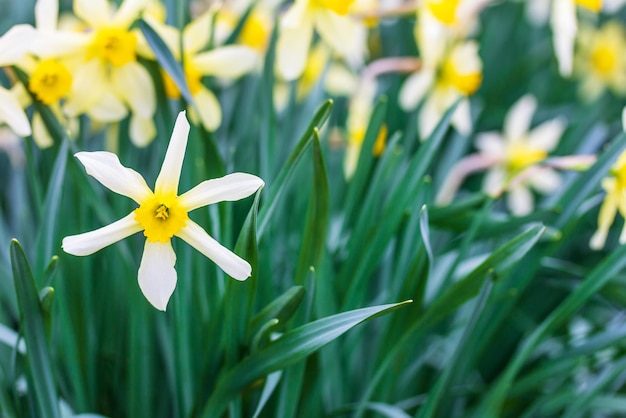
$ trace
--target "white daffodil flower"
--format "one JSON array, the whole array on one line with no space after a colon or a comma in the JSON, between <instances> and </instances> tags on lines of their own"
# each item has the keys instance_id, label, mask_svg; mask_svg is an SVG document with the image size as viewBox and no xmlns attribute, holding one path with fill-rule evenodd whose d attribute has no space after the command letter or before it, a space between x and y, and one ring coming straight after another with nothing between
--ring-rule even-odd
<instances>
[{"instance_id":1,"label":"white daffodil flower","mask_svg":"<svg viewBox=\"0 0 626 418\"><path fill-rule=\"evenodd\" d=\"M73 68L71 90L67 97L63 108L65 113L71 117L86 113L94 119L105 122L117 122L126 117L131 109L130 132L131 139L137 146L145 146L153 139L156 133L153 117L156 107L156 98L152 80L148 72L137 60L138 46L140 35L135 31L131 30L131 26L148 4L149 0L124 0L114 13L108 0L75 0L73 4L74 14L84 23L84 30L79 32L48 30L33 43L33 52L40 58L58 58L78 63ZM53 9L47 5L51 0L38 0L38 6L42 1L45 6L41 10Z\"/></svg>"},{"instance_id":2,"label":"white daffodil flower","mask_svg":"<svg viewBox=\"0 0 626 418\"><path fill-rule=\"evenodd\" d=\"M566 77L571 75L573 67L574 44L578 28L577 21L577 13L576 6L578 5L594 12L600 11L602 4L602 0L553 0L550 21L553 33L553 44L559 67L559 71L562 76Z\"/></svg>"},{"instance_id":3,"label":"white daffodil flower","mask_svg":"<svg viewBox=\"0 0 626 418\"><path fill-rule=\"evenodd\" d=\"M417 23L414 28L414 34L419 46L420 55L426 66L433 66L439 61L447 48L457 40L465 38L478 23L478 16L480 12L491 0L425 0L420 2L417 11Z\"/></svg>"},{"instance_id":4,"label":"white daffodil flower","mask_svg":"<svg viewBox=\"0 0 626 418\"><path fill-rule=\"evenodd\" d=\"M14 26L8 31L0 37L0 67L13 65L20 61L29 50L36 34L35 30L32 26L24 24ZM6 124L16 134L22 137L31 136L31 128L27 117L18 99L12 91L0 86L0 124Z\"/></svg>"},{"instance_id":5,"label":"white daffodil flower","mask_svg":"<svg viewBox=\"0 0 626 418\"><path fill-rule=\"evenodd\" d=\"M424 140L429 136L447 109L460 97L464 97L452 116L451 124L462 134L467 135L471 132L471 117L468 96L472 95L479 87L482 81L482 63L478 55L478 45L472 41L468 41L456 45L450 49L449 53L433 64L426 62L420 70L407 78L400 90L399 99L400 106L406 111L412 111L424 100L418 118L420 138Z\"/></svg>"},{"instance_id":6,"label":"white daffodil flower","mask_svg":"<svg viewBox=\"0 0 626 418\"><path fill-rule=\"evenodd\" d=\"M352 65L358 65L362 62L365 51L365 41L366 31L365 26L347 15L354 0L331 1L327 0L297 0L281 18L279 37L277 43L277 67L280 74L287 81L298 79L305 69L309 50L312 44L314 29L318 32L323 42Z\"/></svg>"},{"instance_id":7,"label":"white daffodil flower","mask_svg":"<svg viewBox=\"0 0 626 418\"><path fill-rule=\"evenodd\" d=\"M64 238L62 245L64 252L79 256L86 256L142 230L146 239L138 276L139 285L144 295L155 308L164 311L176 285L177 275L174 268L176 257L171 244L173 235L181 238L213 261L230 276L238 280L244 280L251 275L251 265L218 243L204 229L189 218L188 213L200 207L223 201L235 201L251 195L265 184L259 177L244 173L233 173L221 178L204 181L183 194L178 195L178 185L190 127L182 111L178 116L160 173L157 178L153 192L139 173L122 165L115 154L107 152L80 152L75 155L85 167L88 174L114 192L133 199L140 207L118 221L97 230Z\"/></svg>"},{"instance_id":8,"label":"white daffodil flower","mask_svg":"<svg viewBox=\"0 0 626 418\"><path fill-rule=\"evenodd\" d=\"M189 108L190 118L194 123L199 120L207 130L214 131L220 126L222 118L221 107L217 98L214 93L203 85L201 77L212 76L224 79L236 79L251 71L256 67L259 57L256 51L248 47L240 45L232 45L216 48L205 52L201 52L209 42L211 35L211 29L215 11L211 9L187 25L182 32L182 54L179 30L175 28L161 24L147 17L145 18L159 34L178 60L183 60L183 66L188 88L197 107L202 112L196 112L193 108ZM168 97L175 99L180 97L180 92L174 82L167 73L163 72L165 91Z\"/></svg>"},{"instance_id":9,"label":"white daffodil flower","mask_svg":"<svg viewBox=\"0 0 626 418\"><path fill-rule=\"evenodd\" d=\"M373 109L373 104L376 96L377 86L374 80L368 79L364 79L356 92L350 101L348 117L346 123L348 138L345 156L344 157L344 175L346 179L350 179L356 169L362 146L367 130ZM376 156L380 156L384 151L386 145L387 133L387 127L383 124L378 133L372 152Z\"/></svg>"},{"instance_id":10,"label":"white daffodil flower","mask_svg":"<svg viewBox=\"0 0 626 418\"><path fill-rule=\"evenodd\" d=\"M556 147L565 128L565 120L561 118L549 120L530 130L532 118L537 106L535 98L530 95L526 95L513 105L506 117L504 123L504 130L502 134L494 132L480 134L477 138L476 146L484 157L491 161L492 167L487 174L484 181L484 189L487 193L498 196L507 189L507 203L512 213L519 216L527 214L532 211L534 204L531 188L543 193L548 193L554 190L561 184L561 177L553 168L537 165L548 157L548 153Z\"/></svg>"},{"instance_id":11,"label":"white daffodil flower","mask_svg":"<svg viewBox=\"0 0 626 418\"><path fill-rule=\"evenodd\" d=\"M616 20L609 20L599 29L588 25L581 25L578 38L578 46L575 56L574 75L581 80L579 91L581 98L588 101L592 101L596 99L607 90L622 97L626 95L626 57L623 53L626 49L626 31L622 23Z\"/></svg>"},{"instance_id":12,"label":"white daffodil flower","mask_svg":"<svg viewBox=\"0 0 626 418\"><path fill-rule=\"evenodd\" d=\"M601 183L606 195L600 208L598 219L598 229L593 235L590 241L590 248L598 250L604 247L610 228L613 223L618 212L624 218L626 218L626 152L622 152L613 166L610 171L610 176L603 179ZM626 222L619 237L619 242L622 244L626 243Z\"/></svg>"}]
</instances>

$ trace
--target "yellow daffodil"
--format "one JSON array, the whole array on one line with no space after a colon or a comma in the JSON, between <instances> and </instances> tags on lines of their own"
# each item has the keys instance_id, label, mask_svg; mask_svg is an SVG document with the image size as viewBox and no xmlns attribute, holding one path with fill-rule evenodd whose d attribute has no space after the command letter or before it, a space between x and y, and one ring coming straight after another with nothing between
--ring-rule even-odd
<instances>
[{"instance_id":1,"label":"yellow daffodil","mask_svg":"<svg viewBox=\"0 0 626 418\"><path fill-rule=\"evenodd\" d=\"M433 66L438 62L452 44L466 37L473 28L477 25L479 12L492 0L425 0L420 2L417 11L417 23L414 28L414 34L420 50L420 56L426 66Z\"/></svg>"},{"instance_id":2,"label":"yellow daffodil","mask_svg":"<svg viewBox=\"0 0 626 418\"><path fill-rule=\"evenodd\" d=\"M224 3L217 13L215 36L219 45L231 34L245 14L248 13L247 17L240 32L236 42L253 49L262 54L266 51L274 25L276 11L281 2L276 0L260 0L256 1L244 0L235 0Z\"/></svg>"},{"instance_id":3,"label":"yellow daffodil","mask_svg":"<svg viewBox=\"0 0 626 418\"><path fill-rule=\"evenodd\" d=\"M220 178L205 181L183 194L178 195L178 185L190 127L183 111L177 119L161 170L156 180L154 191L150 190L142 176L134 170L122 166L117 156L108 152L80 152L75 155L86 168L87 173L114 192L133 199L139 206L124 218L97 230L64 238L62 246L65 252L79 256L86 256L137 232L143 231L146 240L138 275L139 286L147 299L157 309L164 311L176 285L177 275L174 268L176 257L171 244L172 237L177 236L212 260L230 276L238 280L244 280L251 275L251 265L218 243L200 226L190 219L189 212L201 207L222 201L235 201L251 195L265 184L259 177L244 173L234 173Z\"/></svg>"},{"instance_id":4,"label":"yellow daffodil","mask_svg":"<svg viewBox=\"0 0 626 418\"><path fill-rule=\"evenodd\" d=\"M131 113L130 128L130 137L137 146L145 146L154 138L156 131L153 120L156 104L155 92L152 80L148 72L137 60L139 34L135 31L131 30L131 26L148 3L148 0L124 0L116 11L112 12L112 8L108 0L75 0L73 9L74 13L84 24L85 30L78 32L49 30L35 42L34 53L42 59L54 58L76 62L76 66L72 73L72 86L63 107L66 114L71 117L86 113L94 119L105 122L117 122L126 117L130 109ZM39 0L38 3L49 3L49 0Z\"/></svg>"},{"instance_id":5,"label":"yellow daffodil","mask_svg":"<svg viewBox=\"0 0 626 418\"><path fill-rule=\"evenodd\" d=\"M553 0L550 21L553 33L553 44L559 67L559 71L562 76L571 76L573 67L574 44L578 28L577 21L577 5L589 11L598 12L601 8L602 4L602 0Z\"/></svg>"},{"instance_id":6,"label":"yellow daffodil","mask_svg":"<svg viewBox=\"0 0 626 418\"><path fill-rule=\"evenodd\" d=\"M406 111L410 111L416 108L420 102L424 100L418 119L420 136L423 140L428 137L446 110L460 97L466 98L474 93L479 87L482 81L482 63L478 55L478 45L471 40L454 45L441 59L434 63L425 62L421 70L408 77L401 89L399 99L401 107ZM471 117L468 99L463 99L452 116L452 124L461 133L467 135L471 130Z\"/></svg>"},{"instance_id":7,"label":"yellow daffodil","mask_svg":"<svg viewBox=\"0 0 626 418\"><path fill-rule=\"evenodd\" d=\"M485 177L484 188L486 192L497 196L504 190L508 190L507 201L510 211L516 215L525 215L533 210L533 197L531 188L543 193L548 193L556 189L561 183L561 178L555 170L549 167L537 165L548 157L548 153L556 147L565 127L565 121L560 118L549 120L530 130L531 123L537 104L533 96L528 95L521 98L510 110L506 117L502 134L494 132L480 134L477 138L476 146L484 157L492 162L492 167Z\"/></svg>"},{"instance_id":8,"label":"yellow daffodil","mask_svg":"<svg viewBox=\"0 0 626 418\"><path fill-rule=\"evenodd\" d=\"M610 176L602 180L602 187L606 193L606 195L600 209L598 217L598 229L593 235L590 241L590 247L593 249L601 249L605 244L610 227L614 221L616 215L618 210L622 217L626 219L626 152L622 152L613 166L610 171ZM622 244L626 243L626 223L619 237L619 242Z\"/></svg>"},{"instance_id":9,"label":"yellow daffodil","mask_svg":"<svg viewBox=\"0 0 626 418\"><path fill-rule=\"evenodd\" d=\"M209 51L201 52L209 42L211 34L211 22L215 12L210 10L187 25L182 31L182 54L180 46L180 36L177 29L169 26L162 25L148 18L148 20L163 39L177 59L182 59L185 74L188 87L196 105L201 111L197 113L193 109L189 109L191 121L200 121L207 130L214 131L220 126L222 117L221 108L217 96L202 84L203 76L212 76L224 79L236 79L253 70L257 63L259 56L253 49L239 45L234 45L219 47ZM166 95L171 98L180 98L180 92L170 76L163 71Z\"/></svg>"},{"instance_id":10,"label":"yellow daffodil","mask_svg":"<svg viewBox=\"0 0 626 418\"><path fill-rule=\"evenodd\" d=\"M626 95L626 57L624 53L626 49L626 32L622 24L617 21L608 21L599 30L586 25L580 28L578 47L575 58L575 73L577 77L581 78L580 93L585 100L593 100L597 98L607 89L620 96Z\"/></svg>"},{"instance_id":11,"label":"yellow daffodil","mask_svg":"<svg viewBox=\"0 0 626 418\"><path fill-rule=\"evenodd\" d=\"M34 28L29 25L16 25L0 37L0 67L13 65L19 62L29 50L36 34ZM16 96L15 92L0 86L0 124L6 124L16 135L23 137L31 135L31 128L27 117L20 102Z\"/></svg>"},{"instance_id":12,"label":"yellow daffodil","mask_svg":"<svg viewBox=\"0 0 626 418\"><path fill-rule=\"evenodd\" d=\"M364 80L355 94L350 101L348 118L346 123L346 127L348 132L348 140L344 162L344 174L347 179L351 178L358 164L358 159L369 123L373 108L373 104L376 93L376 84L371 80ZM385 148L387 135L387 127L383 124L378 133L372 152L375 156L380 156L383 152Z\"/></svg>"},{"instance_id":13,"label":"yellow daffodil","mask_svg":"<svg viewBox=\"0 0 626 418\"><path fill-rule=\"evenodd\" d=\"M281 76L288 81L294 80L301 76L306 67L308 53L312 43L314 30L319 34L322 41L330 47L333 51L353 65L361 64L365 51L365 26L356 21L347 14L354 0L331 1L327 0L296 0L286 13L281 17L279 38L277 44L277 67Z\"/></svg>"}]
</instances>

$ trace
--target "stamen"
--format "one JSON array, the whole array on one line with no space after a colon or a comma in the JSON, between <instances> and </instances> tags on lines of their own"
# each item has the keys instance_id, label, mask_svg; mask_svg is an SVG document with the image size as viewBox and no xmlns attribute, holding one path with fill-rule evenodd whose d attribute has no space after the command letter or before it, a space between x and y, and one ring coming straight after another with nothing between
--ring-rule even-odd
<instances>
[{"instance_id":1,"label":"stamen","mask_svg":"<svg viewBox=\"0 0 626 418\"><path fill-rule=\"evenodd\" d=\"M169 211L168 207L162 204L156 209L155 216L155 217L162 220L166 220L169 216Z\"/></svg>"}]
</instances>

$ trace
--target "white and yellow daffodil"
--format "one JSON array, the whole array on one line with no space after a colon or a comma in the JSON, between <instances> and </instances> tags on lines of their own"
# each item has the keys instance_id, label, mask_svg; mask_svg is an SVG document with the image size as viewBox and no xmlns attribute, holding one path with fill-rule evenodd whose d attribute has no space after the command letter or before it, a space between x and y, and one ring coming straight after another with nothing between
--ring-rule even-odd
<instances>
[{"instance_id":1,"label":"white and yellow daffodil","mask_svg":"<svg viewBox=\"0 0 626 418\"><path fill-rule=\"evenodd\" d=\"M614 19L606 23L599 29L588 26L582 26L579 31L578 46L575 58L575 75L581 79L580 94L584 100L593 100L599 97L604 91L608 90L620 96L626 95L626 54L626 31L623 25Z\"/></svg>"},{"instance_id":2,"label":"white and yellow daffodil","mask_svg":"<svg viewBox=\"0 0 626 418\"><path fill-rule=\"evenodd\" d=\"M577 17L577 5L589 11L596 12L600 11L602 4L602 0L553 0L550 21L553 33L553 45L558 63L559 71L562 76L568 76L572 75L573 65L574 47L576 36L578 30Z\"/></svg>"},{"instance_id":3,"label":"white and yellow daffodil","mask_svg":"<svg viewBox=\"0 0 626 418\"><path fill-rule=\"evenodd\" d=\"M605 244L609 231L618 211L626 220L626 152L622 152L613 166L610 171L610 176L602 180L601 184L606 194L598 215L598 229L593 235L590 241L590 247L593 249L601 249ZM619 242L622 244L626 243L626 222L619 237Z\"/></svg>"},{"instance_id":4,"label":"white and yellow daffodil","mask_svg":"<svg viewBox=\"0 0 626 418\"><path fill-rule=\"evenodd\" d=\"M156 107L156 100L153 82L148 72L137 60L139 34L130 28L148 3L148 0L124 0L115 12L107 0L75 0L73 7L74 14L83 22L86 29L80 32L66 31L47 31L34 44L33 52L42 59L55 58L74 62L72 86L63 107L65 113L71 117L86 113L94 119L105 122L116 122L122 120L131 110L130 129L130 138L137 146L145 146L153 139L156 133L153 117ZM50 3L48 0L39 0L38 2Z\"/></svg>"},{"instance_id":5,"label":"white and yellow daffodil","mask_svg":"<svg viewBox=\"0 0 626 418\"><path fill-rule=\"evenodd\" d=\"M49 107L59 120L66 121L60 106L60 101L66 97L70 92L72 84L72 75L66 62L53 58L38 60L28 53L16 65L29 76L29 82L27 86L18 84L13 89L23 108L26 108L32 104L31 96L27 90L35 96L40 101ZM58 13L58 0L47 0L38 2L35 7L35 19L38 38L56 30L56 17ZM32 114L32 132L33 139L39 148L46 148L52 145L53 141L45 126L40 114L35 109Z\"/></svg>"},{"instance_id":6,"label":"white and yellow daffodil","mask_svg":"<svg viewBox=\"0 0 626 418\"><path fill-rule=\"evenodd\" d=\"M348 138L345 156L344 157L344 174L346 179L350 179L356 169L363 142L365 137L371 116L377 88L376 83L372 80L364 79L354 95L350 100L348 117L346 123ZM378 133L372 152L376 156L380 156L383 152L385 148L387 135L387 127L383 124Z\"/></svg>"},{"instance_id":7,"label":"white and yellow daffodil","mask_svg":"<svg viewBox=\"0 0 626 418\"><path fill-rule=\"evenodd\" d=\"M236 79L251 71L256 67L259 56L253 49L240 45L225 46L202 52L209 42L211 34L212 21L215 11L209 10L186 26L182 33L182 53L181 53L179 32L176 28L160 24L152 19L146 18L159 34L177 59L183 61L183 67L188 88L197 107L201 111L197 112L192 108L189 109L191 121L199 121L208 131L214 131L220 126L222 118L221 108L217 96L202 84L203 76L212 76L223 79ZM175 99L180 97L180 91L170 76L163 72L165 91L168 97Z\"/></svg>"},{"instance_id":8,"label":"white and yellow daffodil","mask_svg":"<svg viewBox=\"0 0 626 418\"><path fill-rule=\"evenodd\" d=\"M214 262L231 277L238 280L244 280L251 275L251 265L218 243L200 226L190 219L188 213L200 207L223 201L235 201L251 195L264 185L261 179L251 174L235 173L220 178L205 181L183 194L178 195L178 185L190 127L183 111L177 119L161 170L156 180L154 191L150 190L142 176L134 170L122 166L117 156L108 152L80 152L75 155L86 168L87 173L114 192L132 199L140 206L123 218L105 227L89 232L64 238L62 245L65 252L79 256L86 256L142 230L146 238L143 254L138 274L138 280L141 290L150 303L159 310L165 310L170 297L176 287L177 275L174 268L176 257L171 244L172 237L178 236Z\"/></svg>"},{"instance_id":9,"label":"white and yellow daffodil","mask_svg":"<svg viewBox=\"0 0 626 418\"><path fill-rule=\"evenodd\" d=\"M525 95L509 111L504 122L504 129L502 134L494 132L480 134L477 138L476 145L482 155L491 162L492 167L486 175L483 188L488 193L498 197L503 191L507 190L507 203L512 213L516 215L525 215L532 211L534 204L531 188L542 193L548 193L555 190L561 183L560 175L551 167L537 165L548 157L548 153L556 147L565 128L565 122L562 118L552 119L541 124L531 130L532 117L538 104L532 95Z\"/></svg>"},{"instance_id":10,"label":"white and yellow daffodil","mask_svg":"<svg viewBox=\"0 0 626 418\"><path fill-rule=\"evenodd\" d=\"M465 135L470 133L472 124L468 97L478 89L482 81L482 63L478 55L478 45L472 41L455 44L441 59L433 63L425 62L419 71L409 76L400 89L399 102L404 111L412 111L423 101L418 120L419 131L422 141L428 137L447 109L459 98L463 98L452 117L452 125L461 133Z\"/></svg>"},{"instance_id":11,"label":"white and yellow daffodil","mask_svg":"<svg viewBox=\"0 0 626 418\"><path fill-rule=\"evenodd\" d=\"M314 30L319 34L322 41L351 65L358 65L362 62L365 52L365 40L366 30L365 26L348 15L351 6L354 0L331 1L327 0L296 0L286 13L280 18L280 29L276 54L278 72L284 79L289 81L294 80L301 76L305 69L309 51L312 43Z\"/></svg>"},{"instance_id":12,"label":"white and yellow daffodil","mask_svg":"<svg viewBox=\"0 0 626 418\"><path fill-rule=\"evenodd\" d=\"M225 3L219 8L216 19L215 36L216 44L222 44L231 34L245 14L248 13L245 21L236 41L237 43L253 49L262 55L266 52L275 22L275 14L281 2L280 0L259 0L255 1L247 0L233 0Z\"/></svg>"},{"instance_id":13,"label":"white and yellow daffodil","mask_svg":"<svg viewBox=\"0 0 626 418\"><path fill-rule=\"evenodd\" d=\"M18 63L31 48L31 44L36 35L35 29L29 25L22 24L13 26L12 28L0 37L0 67L13 65ZM5 88L0 85L0 124L6 124L13 132L19 136L24 137L31 135L31 126L20 102L14 91Z\"/></svg>"},{"instance_id":14,"label":"white and yellow daffodil","mask_svg":"<svg viewBox=\"0 0 626 418\"><path fill-rule=\"evenodd\" d=\"M414 35L419 47L421 58L428 67L436 64L449 46L459 40L465 38L478 22L478 16L480 12L491 0L425 0L419 3L417 10L417 23L414 28Z\"/></svg>"}]
</instances>

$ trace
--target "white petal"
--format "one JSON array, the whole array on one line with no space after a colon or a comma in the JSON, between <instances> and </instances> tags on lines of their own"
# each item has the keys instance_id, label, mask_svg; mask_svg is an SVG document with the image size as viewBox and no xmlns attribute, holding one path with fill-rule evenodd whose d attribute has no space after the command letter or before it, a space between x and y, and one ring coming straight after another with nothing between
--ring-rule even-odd
<instances>
[{"instance_id":1,"label":"white petal","mask_svg":"<svg viewBox=\"0 0 626 418\"><path fill-rule=\"evenodd\" d=\"M128 114L128 110L120 98L110 91L105 91L99 101L94 105L90 107L88 112L89 116L100 121L107 122L117 122L125 118Z\"/></svg>"},{"instance_id":2,"label":"white petal","mask_svg":"<svg viewBox=\"0 0 626 418\"><path fill-rule=\"evenodd\" d=\"M190 108L190 114L193 114L194 124L198 118L206 130L210 131L214 131L221 125L222 115L220 104L216 96L211 91L204 87L202 87L193 97L195 103L198 110L197 112L195 108Z\"/></svg>"},{"instance_id":3,"label":"white petal","mask_svg":"<svg viewBox=\"0 0 626 418\"><path fill-rule=\"evenodd\" d=\"M111 8L107 0L75 0L73 4L73 10L75 15L93 27L101 27L107 25L109 22L111 14Z\"/></svg>"},{"instance_id":4,"label":"white petal","mask_svg":"<svg viewBox=\"0 0 626 418\"><path fill-rule=\"evenodd\" d=\"M118 95L126 101L133 112L145 118L152 118L156 109L156 100L154 86L147 70L137 62L131 62L119 67L113 67L111 70L111 81Z\"/></svg>"},{"instance_id":5,"label":"white petal","mask_svg":"<svg viewBox=\"0 0 626 418\"><path fill-rule=\"evenodd\" d=\"M253 49L243 46L232 45L219 48L199 54L192 58L192 65L201 73L205 75L210 75L223 78L238 78L254 69L257 65L258 55Z\"/></svg>"},{"instance_id":6,"label":"white petal","mask_svg":"<svg viewBox=\"0 0 626 418\"><path fill-rule=\"evenodd\" d=\"M95 58L76 69L73 76L72 90L64 106L65 112L70 116L77 116L86 112L100 101L107 90L110 86L107 76L107 68L99 59Z\"/></svg>"},{"instance_id":7,"label":"white petal","mask_svg":"<svg viewBox=\"0 0 626 418\"><path fill-rule=\"evenodd\" d=\"M278 70L284 79L289 81L297 79L303 73L306 64L313 33L313 23L309 16L305 15L301 22L296 26L286 25L282 24L277 43L276 57Z\"/></svg>"},{"instance_id":8,"label":"white petal","mask_svg":"<svg viewBox=\"0 0 626 418\"><path fill-rule=\"evenodd\" d=\"M178 116L176 121L166 153L164 161L156 181L155 188L155 193L162 193L166 194L173 193L177 194L180 175L187 143L190 126L186 118L185 111L181 111Z\"/></svg>"},{"instance_id":9,"label":"white petal","mask_svg":"<svg viewBox=\"0 0 626 418\"><path fill-rule=\"evenodd\" d=\"M471 113L469 104L469 100L465 99L460 102L453 114L451 118L451 123L459 133L466 136L470 134L472 129L472 124Z\"/></svg>"},{"instance_id":10,"label":"white petal","mask_svg":"<svg viewBox=\"0 0 626 418\"><path fill-rule=\"evenodd\" d=\"M358 87L359 82L358 77L355 73L344 66L337 63L331 63L331 64L327 71L324 86L325 90L330 94L334 96L350 96L354 94Z\"/></svg>"},{"instance_id":11,"label":"white petal","mask_svg":"<svg viewBox=\"0 0 626 418\"><path fill-rule=\"evenodd\" d=\"M560 174L551 168L547 167L540 167L535 167L535 171L529 180L529 182L533 187L536 190L543 194L547 194L553 192L559 188L562 183L562 179Z\"/></svg>"},{"instance_id":12,"label":"white petal","mask_svg":"<svg viewBox=\"0 0 626 418\"><path fill-rule=\"evenodd\" d=\"M264 186L263 180L256 176L245 173L233 173L223 177L204 181L179 197L179 203L189 211L211 204L223 201L234 201L242 199L249 196L257 191L260 187Z\"/></svg>"},{"instance_id":13,"label":"white petal","mask_svg":"<svg viewBox=\"0 0 626 418\"><path fill-rule=\"evenodd\" d=\"M15 64L30 50L32 43L38 34L32 26L25 24L20 24L12 26L5 34L0 37L0 66L6 66Z\"/></svg>"},{"instance_id":14,"label":"white petal","mask_svg":"<svg viewBox=\"0 0 626 418\"><path fill-rule=\"evenodd\" d=\"M477 149L483 153L493 157L502 158L506 158L506 148L504 143L504 139L499 133L493 132L487 132L478 134L475 143Z\"/></svg>"},{"instance_id":15,"label":"white petal","mask_svg":"<svg viewBox=\"0 0 626 418\"><path fill-rule=\"evenodd\" d=\"M577 29L576 6L573 0L554 0L551 15L551 23L553 34L553 43L555 52L559 66L559 70L562 76L569 76L572 72L574 45Z\"/></svg>"},{"instance_id":16,"label":"white petal","mask_svg":"<svg viewBox=\"0 0 626 418\"><path fill-rule=\"evenodd\" d=\"M113 17L112 22L113 25L120 26L126 28L130 27L134 21L138 19L141 13L148 3L148 0L124 0L121 4L119 8Z\"/></svg>"},{"instance_id":17,"label":"white petal","mask_svg":"<svg viewBox=\"0 0 626 418\"><path fill-rule=\"evenodd\" d=\"M132 115L130 122L130 138L134 145L138 147L144 147L150 144L156 136L156 127L152 118L144 118L138 115Z\"/></svg>"},{"instance_id":18,"label":"white petal","mask_svg":"<svg viewBox=\"0 0 626 418\"><path fill-rule=\"evenodd\" d=\"M425 141L429 136L432 132L441 118L442 114L438 109L434 100L429 97L423 104L419 112L418 118L420 139L421 141Z\"/></svg>"},{"instance_id":19,"label":"white petal","mask_svg":"<svg viewBox=\"0 0 626 418\"><path fill-rule=\"evenodd\" d=\"M40 58L59 57L75 54L83 51L92 40L91 34L81 33L76 32L46 31L39 34L32 42L31 51Z\"/></svg>"},{"instance_id":20,"label":"white petal","mask_svg":"<svg viewBox=\"0 0 626 418\"><path fill-rule=\"evenodd\" d=\"M547 121L536 127L528 134L528 145L534 148L542 149L548 152L554 150L558 144L566 125L566 120L562 117Z\"/></svg>"},{"instance_id":21,"label":"white petal","mask_svg":"<svg viewBox=\"0 0 626 418\"><path fill-rule=\"evenodd\" d=\"M187 225L176 234L190 245L217 264L222 270L235 279L240 280L246 280L251 274L251 266L244 260L220 244L198 225L191 220L187 220Z\"/></svg>"},{"instance_id":22,"label":"white petal","mask_svg":"<svg viewBox=\"0 0 626 418\"><path fill-rule=\"evenodd\" d=\"M114 153L103 151L95 152L79 152L74 155L84 166L87 173L93 177L106 187L116 193L130 198L140 204L152 194L143 177L137 172L122 165L117 157Z\"/></svg>"},{"instance_id":23,"label":"white petal","mask_svg":"<svg viewBox=\"0 0 626 418\"><path fill-rule=\"evenodd\" d=\"M492 196L497 197L502 193L505 183L506 179L506 173L503 169L499 168L493 168L487 172L483 182L483 190L488 194Z\"/></svg>"},{"instance_id":24,"label":"white petal","mask_svg":"<svg viewBox=\"0 0 626 418\"><path fill-rule=\"evenodd\" d=\"M48 31L52 31L56 30L57 26L58 12L59 8L58 4L58 0L37 0L34 10L35 14L35 18L36 26L38 30Z\"/></svg>"},{"instance_id":25,"label":"white petal","mask_svg":"<svg viewBox=\"0 0 626 418\"><path fill-rule=\"evenodd\" d=\"M176 260L176 256L170 242L165 243L155 242L149 242L146 240L141 262L138 273L138 281L140 289L148 301L158 310L165 311L169 300L176 286L177 278L177 274L174 268Z\"/></svg>"},{"instance_id":26,"label":"white petal","mask_svg":"<svg viewBox=\"0 0 626 418\"><path fill-rule=\"evenodd\" d=\"M340 16L329 10L323 9L319 9L315 14L314 21L314 25L322 39L328 45L337 53L353 65L356 66L362 63L365 53L365 36L357 22L350 17Z\"/></svg>"},{"instance_id":27,"label":"white petal","mask_svg":"<svg viewBox=\"0 0 626 418\"><path fill-rule=\"evenodd\" d=\"M186 53L190 54L194 54L199 51L207 45L210 39L213 21L215 14L215 8L209 8L205 13L193 20L187 25L185 27L183 31L183 42Z\"/></svg>"},{"instance_id":28,"label":"white petal","mask_svg":"<svg viewBox=\"0 0 626 418\"><path fill-rule=\"evenodd\" d=\"M507 195L507 203L512 213L517 216L521 216L529 214L533 209L534 204L534 200L531 192L525 185L519 185L510 189Z\"/></svg>"},{"instance_id":29,"label":"white petal","mask_svg":"<svg viewBox=\"0 0 626 418\"><path fill-rule=\"evenodd\" d=\"M504 134L508 141L517 141L526 135L530 128L532 117L537 107L537 102L533 95L525 95L514 104L508 112L504 122Z\"/></svg>"},{"instance_id":30,"label":"white petal","mask_svg":"<svg viewBox=\"0 0 626 418\"><path fill-rule=\"evenodd\" d=\"M141 225L136 221L134 212L131 212L128 216L99 229L81 234L65 237L62 242L62 248L67 253L78 256L84 256L92 254L107 246L112 244L142 230Z\"/></svg>"},{"instance_id":31,"label":"white petal","mask_svg":"<svg viewBox=\"0 0 626 418\"><path fill-rule=\"evenodd\" d=\"M32 132L33 139L39 148L44 149L49 147L53 144L53 140L48 131L39 112L34 112L32 119Z\"/></svg>"},{"instance_id":32,"label":"white petal","mask_svg":"<svg viewBox=\"0 0 626 418\"><path fill-rule=\"evenodd\" d=\"M626 131L626 107L624 107L622 111L622 115L621 119L622 123L622 129L625 133Z\"/></svg>"},{"instance_id":33,"label":"white petal","mask_svg":"<svg viewBox=\"0 0 626 418\"><path fill-rule=\"evenodd\" d=\"M408 111L415 109L422 100L434 82L434 72L426 69L422 70L409 76L405 81L401 88L399 95L399 103L403 110Z\"/></svg>"},{"instance_id":34,"label":"white petal","mask_svg":"<svg viewBox=\"0 0 626 418\"><path fill-rule=\"evenodd\" d=\"M1 86L0 87L0 121L5 123L18 135L24 137L31 135L31 128L26 115L20 104L10 91Z\"/></svg>"}]
</instances>

